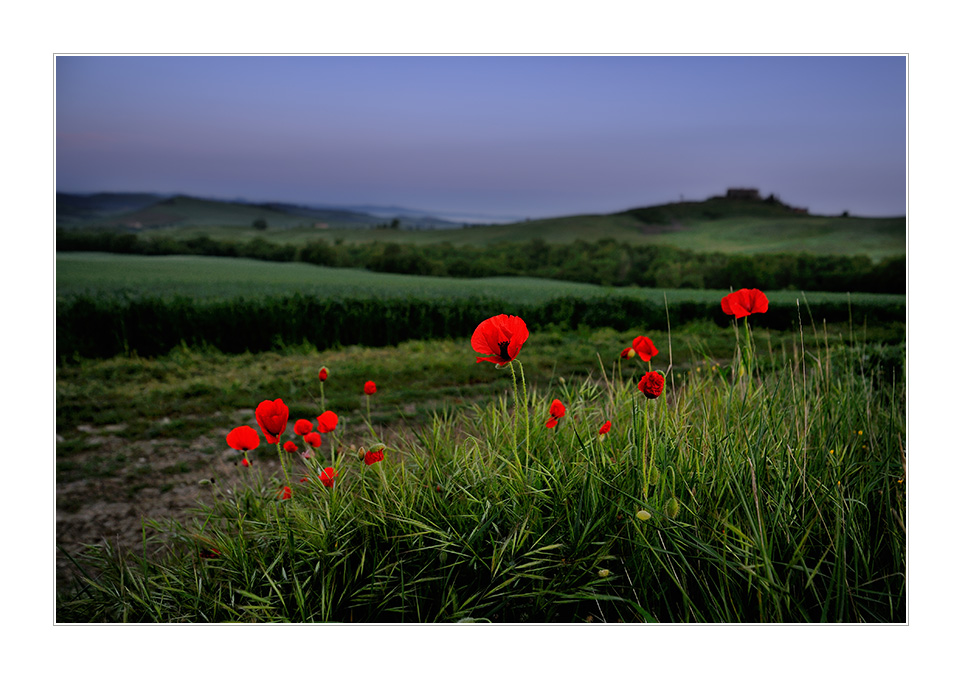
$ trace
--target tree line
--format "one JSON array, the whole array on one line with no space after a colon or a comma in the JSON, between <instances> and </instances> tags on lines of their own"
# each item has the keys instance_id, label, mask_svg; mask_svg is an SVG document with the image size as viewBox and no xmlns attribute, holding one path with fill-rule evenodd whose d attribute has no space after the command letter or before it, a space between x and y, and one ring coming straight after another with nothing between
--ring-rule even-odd
<instances>
[{"instance_id":1,"label":"tree line","mask_svg":"<svg viewBox=\"0 0 962 679\"><path fill-rule=\"evenodd\" d=\"M906 257L893 257L876 263L866 256L815 255L808 253L779 253L746 255L696 252L662 245L633 245L609 239L552 244L540 238L520 243L500 243L481 246L456 246L449 243L426 245L374 242L348 244L318 239L302 245L278 244L259 237L246 242L220 241L203 235L179 240L166 236L145 238L132 233L70 231L57 229L57 251L94 251L146 255L194 255L247 258L281 262L302 262L331 267L367 269L371 271L447 277L472 278L499 276L526 276L604 285L667 288L721 289L747 287L768 290L792 290L906 294Z\"/></svg>"}]
</instances>

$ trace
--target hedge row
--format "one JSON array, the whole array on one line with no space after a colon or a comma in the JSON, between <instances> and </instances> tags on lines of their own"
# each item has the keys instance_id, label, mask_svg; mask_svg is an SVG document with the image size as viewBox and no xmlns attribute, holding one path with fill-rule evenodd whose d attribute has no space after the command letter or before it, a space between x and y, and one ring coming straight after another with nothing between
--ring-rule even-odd
<instances>
[{"instance_id":1,"label":"hedge row","mask_svg":"<svg viewBox=\"0 0 962 679\"><path fill-rule=\"evenodd\" d=\"M346 345L389 346L412 339L469 337L481 320L500 313L519 314L533 331L549 328L609 327L621 331L639 327L666 330L666 312L662 303L616 297L586 299L565 297L543 304L515 304L507 308L503 301L481 298L459 299L325 299L298 294L288 296L202 300L185 297L160 297L110 298L79 296L57 302L57 353L59 358L103 358L128 353L149 356L163 355L178 346L211 347L226 353L259 352L307 342L321 350ZM815 322L849 322L874 324L905 320L905 305L861 305L851 309L845 301L810 305ZM690 302L672 303L670 310L672 324L711 318L722 327L732 320L721 312L718 302ZM754 326L785 330L798 326L797 305L771 303L768 313L751 317Z\"/></svg>"}]
</instances>

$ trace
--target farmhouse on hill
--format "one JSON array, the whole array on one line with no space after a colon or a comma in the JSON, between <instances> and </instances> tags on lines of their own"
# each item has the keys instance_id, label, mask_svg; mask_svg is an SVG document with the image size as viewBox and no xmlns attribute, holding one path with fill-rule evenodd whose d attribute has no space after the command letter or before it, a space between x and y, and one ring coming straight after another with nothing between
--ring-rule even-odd
<instances>
[{"instance_id":1,"label":"farmhouse on hill","mask_svg":"<svg viewBox=\"0 0 962 679\"><path fill-rule=\"evenodd\" d=\"M808 208L795 207L787 205L781 202L775 194L771 194L763 200L758 189L754 188L729 188L726 192L725 199L734 200L762 201L774 205L783 205L795 214L808 214Z\"/></svg>"},{"instance_id":2,"label":"farmhouse on hill","mask_svg":"<svg viewBox=\"0 0 962 679\"><path fill-rule=\"evenodd\" d=\"M759 190L754 188L729 188L726 193L725 197L729 199L746 200L761 200Z\"/></svg>"}]
</instances>

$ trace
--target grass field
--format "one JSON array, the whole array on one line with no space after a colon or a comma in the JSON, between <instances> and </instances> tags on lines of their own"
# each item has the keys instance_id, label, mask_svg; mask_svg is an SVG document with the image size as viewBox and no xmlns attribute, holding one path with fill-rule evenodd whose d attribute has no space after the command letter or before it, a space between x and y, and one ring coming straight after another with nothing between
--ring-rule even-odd
<instances>
[{"instance_id":1,"label":"grass field","mask_svg":"<svg viewBox=\"0 0 962 679\"><path fill-rule=\"evenodd\" d=\"M393 349L304 350L241 356L178 351L164 358L90 361L58 370L58 488L88 470L101 487L142 453L118 488L146 482L154 465L165 479L206 479L211 490L197 513L152 526L160 550L114 544L74 552L74 573L84 572L83 587L61 589L57 609L60 622L788 622L897 622L905 620L904 345L886 353L851 328L807 328L804 334L755 332L750 363L746 333L695 325L651 337L662 350L650 367L667 373L665 393L654 402L643 399L635 384L649 365L620 359L617 351L631 339L608 331L533 334L521 354L527 381L518 407L510 370L476 363L469 342L452 340L407 343ZM250 453L255 465L237 486L225 486L223 459L240 457L222 442L227 430L253 422L256 402L283 397L293 420L333 408L342 417L335 434L326 434L318 468L263 445ZM207 452L177 477L146 443L194 448L199 436ZM103 431L118 431L118 452L90 460L90 448ZM544 428L552 398L568 406L557 430ZM330 366L325 405L319 404L318 364ZM384 461L368 467L358 455L386 444ZM360 387L368 378L379 384L370 412ZM332 489L316 479L324 464L340 474ZM293 473L293 499L278 500L278 492ZM600 439L597 429L609 419L611 433Z\"/></svg>"},{"instance_id":2,"label":"grass field","mask_svg":"<svg viewBox=\"0 0 962 679\"><path fill-rule=\"evenodd\" d=\"M183 295L200 298L221 298L299 293L338 298L361 297L414 297L433 298L486 297L520 303L538 303L561 297L619 296L662 303L666 296L669 303L685 301L715 302L727 291L685 289L681 290L662 290L635 288L616 288L553 280L507 277L476 279L459 279L380 273L357 269L336 269L301 263L275 263L244 259L183 256L152 257L98 253L58 253L56 257L56 276L57 296L63 298L78 294L112 295L122 293L137 295ZM773 291L767 294L772 301L793 303L797 298L814 302L845 302L851 299L854 304L904 303L905 296L817 292Z\"/></svg>"},{"instance_id":3,"label":"grass field","mask_svg":"<svg viewBox=\"0 0 962 679\"><path fill-rule=\"evenodd\" d=\"M58 327L106 347L107 339L174 336L161 352L140 354L125 344L107 358L60 357L56 373L58 622L902 622L906 618L905 296L767 290L771 311L734 326L716 318L723 290L615 288L529 278L451 279L228 258L57 253ZM806 249L834 254L904 255L904 221L705 213L702 205L678 212L579 217L449 231L254 229L209 221L147 233L303 242L317 238L482 243L538 237L565 242L602 237L729 253ZM341 419L311 463L263 443L249 453L255 465L248 470L224 439L234 426L255 426L255 405L282 397L292 414L283 438L307 446L290 432L294 421L332 408ZM520 307L531 315L520 386L513 368L479 364L466 334L488 314ZM339 325L365 328L378 341L403 324L427 331L436 323L441 330L412 341L319 343ZM266 333L269 350L222 352L212 340L193 345L183 339L203 328L237 338ZM621 359L620 352L642 333L662 350L649 364ZM665 375L665 392L654 400L643 398L637 383L649 369ZM557 429L544 426L553 398L568 408ZM807 304L834 306L835 323L805 313ZM310 332L275 343L272 333L300 324ZM361 456L385 445L385 460L368 466ZM340 475L331 488L317 474L327 463ZM321 364L331 369L322 391L316 375ZM361 390L368 379L379 385L373 398ZM277 493L293 484L290 500Z\"/></svg>"}]
</instances>

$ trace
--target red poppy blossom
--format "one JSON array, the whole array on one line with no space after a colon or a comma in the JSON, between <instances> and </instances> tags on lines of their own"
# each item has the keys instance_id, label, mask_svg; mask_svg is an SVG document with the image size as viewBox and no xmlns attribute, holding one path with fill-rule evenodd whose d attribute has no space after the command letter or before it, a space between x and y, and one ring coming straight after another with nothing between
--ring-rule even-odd
<instances>
[{"instance_id":1,"label":"red poppy blossom","mask_svg":"<svg viewBox=\"0 0 962 679\"><path fill-rule=\"evenodd\" d=\"M326 411L318 417L318 431L322 433L328 433L334 431L338 422L338 415L332 411Z\"/></svg>"},{"instance_id":2,"label":"red poppy blossom","mask_svg":"<svg viewBox=\"0 0 962 679\"><path fill-rule=\"evenodd\" d=\"M519 317L502 314L487 319L478 325L471 338L471 346L476 352L488 355L477 358L477 363L487 361L503 366L517 357L524 343L529 338L529 332L524 321Z\"/></svg>"},{"instance_id":3,"label":"red poppy blossom","mask_svg":"<svg viewBox=\"0 0 962 679\"><path fill-rule=\"evenodd\" d=\"M241 462L242 466L247 467L248 467L252 464L250 462L246 457L241 460Z\"/></svg>"},{"instance_id":4,"label":"red poppy blossom","mask_svg":"<svg viewBox=\"0 0 962 679\"><path fill-rule=\"evenodd\" d=\"M634 339L632 345L633 349L642 361L650 361L654 356L658 354L658 350L655 346L651 339L645 336L639 336Z\"/></svg>"},{"instance_id":5,"label":"red poppy blossom","mask_svg":"<svg viewBox=\"0 0 962 679\"><path fill-rule=\"evenodd\" d=\"M611 427L611 421L607 421L599 428L599 435L604 436L610 431Z\"/></svg>"},{"instance_id":6,"label":"red poppy blossom","mask_svg":"<svg viewBox=\"0 0 962 679\"><path fill-rule=\"evenodd\" d=\"M231 448L241 451L247 451L252 450L258 446L260 442L258 434L252 427L244 425L236 428L229 432L226 438L226 442Z\"/></svg>"},{"instance_id":7,"label":"red poppy blossom","mask_svg":"<svg viewBox=\"0 0 962 679\"><path fill-rule=\"evenodd\" d=\"M621 351L621 358L628 360L636 356L635 350L631 347L627 347Z\"/></svg>"},{"instance_id":8,"label":"red poppy blossom","mask_svg":"<svg viewBox=\"0 0 962 679\"><path fill-rule=\"evenodd\" d=\"M221 556L221 552L216 548L212 548L208 549L206 548L202 548L199 554L201 558L217 558Z\"/></svg>"},{"instance_id":9,"label":"red poppy blossom","mask_svg":"<svg viewBox=\"0 0 962 679\"><path fill-rule=\"evenodd\" d=\"M365 453L364 459L365 465L370 465L383 460L384 456L383 449L376 451L372 450Z\"/></svg>"},{"instance_id":10,"label":"red poppy blossom","mask_svg":"<svg viewBox=\"0 0 962 679\"><path fill-rule=\"evenodd\" d=\"M289 415L289 409L280 398L273 401L267 400L261 402L257 407L255 411L255 418L268 443L278 443L280 434L282 434L286 428Z\"/></svg>"},{"instance_id":11,"label":"red poppy blossom","mask_svg":"<svg viewBox=\"0 0 962 679\"><path fill-rule=\"evenodd\" d=\"M310 432L304 436L304 441L309 445L315 448L320 447L322 443L322 440L320 434L316 432Z\"/></svg>"},{"instance_id":12,"label":"red poppy blossom","mask_svg":"<svg viewBox=\"0 0 962 679\"><path fill-rule=\"evenodd\" d=\"M376 393L377 389L376 385L374 381L367 381L364 385L364 393L367 395L372 395Z\"/></svg>"},{"instance_id":13,"label":"red poppy blossom","mask_svg":"<svg viewBox=\"0 0 962 679\"><path fill-rule=\"evenodd\" d=\"M661 395L664 387L664 378L659 372L648 372L643 376L638 385L638 387L647 398L654 399Z\"/></svg>"},{"instance_id":14,"label":"red poppy blossom","mask_svg":"<svg viewBox=\"0 0 962 679\"><path fill-rule=\"evenodd\" d=\"M278 492L279 499L286 500L292 498L292 492L290 487L284 486L282 490Z\"/></svg>"},{"instance_id":15,"label":"red poppy blossom","mask_svg":"<svg viewBox=\"0 0 962 679\"><path fill-rule=\"evenodd\" d=\"M298 419L294 425L294 432L296 435L303 436L312 431L314 425L309 420L303 419Z\"/></svg>"},{"instance_id":16,"label":"red poppy blossom","mask_svg":"<svg viewBox=\"0 0 962 679\"><path fill-rule=\"evenodd\" d=\"M559 399L554 399L549 407L549 413L550 417L545 426L548 428L553 428L557 425L560 418L565 416L566 409L563 403Z\"/></svg>"},{"instance_id":17,"label":"red poppy blossom","mask_svg":"<svg viewBox=\"0 0 962 679\"><path fill-rule=\"evenodd\" d=\"M322 367L319 371L318 376L319 380L324 383L328 377L329 373L327 367Z\"/></svg>"},{"instance_id":18,"label":"red poppy blossom","mask_svg":"<svg viewBox=\"0 0 962 679\"><path fill-rule=\"evenodd\" d=\"M549 407L549 414L556 419L565 416L566 409L563 403L559 399L554 399Z\"/></svg>"},{"instance_id":19,"label":"red poppy blossom","mask_svg":"<svg viewBox=\"0 0 962 679\"><path fill-rule=\"evenodd\" d=\"M286 452L291 453L297 453L297 445L292 441L288 441L283 444L283 448Z\"/></svg>"},{"instance_id":20,"label":"red poppy blossom","mask_svg":"<svg viewBox=\"0 0 962 679\"><path fill-rule=\"evenodd\" d=\"M319 476L319 478L323 484L327 487L333 487L335 480L339 475L332 467L326 467Z\"/></svg>"},{"instance_id":21,"label":"red poppy blossom","mask_svg":"<svg viewBox=\"0 0 962 679\"><path fill-rule=\"evenodd\" d=\"M757 289L743 289L726 295L721 301L721 307L724 313L728 315L734 315L736 319L744 317L754 313L763 313L767 312L769 305L768 300L764 293Z\"/></svg>"}]
</instances>

